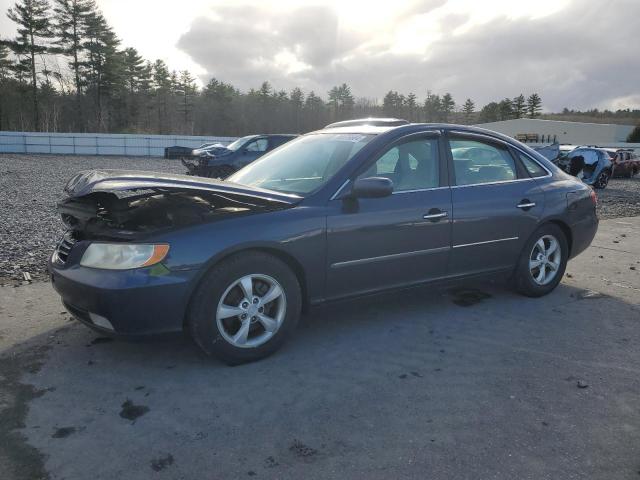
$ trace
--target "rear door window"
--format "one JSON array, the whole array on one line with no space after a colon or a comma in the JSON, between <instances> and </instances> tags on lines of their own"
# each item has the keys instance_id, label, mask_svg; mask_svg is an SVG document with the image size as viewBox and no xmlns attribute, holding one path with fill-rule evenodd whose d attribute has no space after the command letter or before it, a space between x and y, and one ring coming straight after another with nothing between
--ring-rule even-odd
<instances>
[{"instance_id":1,"label":"rear door window","mask_svg":"<svg viewBox=\"0 0 640 480\"><path fill-rule=\"evenodd\" d=\"M471 140L453 137L449 142L453 161L455 177L455 184L459 186L509 181L517 179L515 162L506 146L475 140Z\"/></svg>"}]
</instances>

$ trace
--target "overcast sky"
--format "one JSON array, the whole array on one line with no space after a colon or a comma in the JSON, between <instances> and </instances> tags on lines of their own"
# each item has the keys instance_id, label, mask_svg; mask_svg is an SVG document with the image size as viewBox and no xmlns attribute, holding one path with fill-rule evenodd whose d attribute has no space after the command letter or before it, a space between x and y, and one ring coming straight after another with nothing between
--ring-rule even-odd
<instances>
[{"instance_id":1,"label":"overcast sky","mask_svg":"<svg viewBox=\"0 0 640 480\"><path fill-rule=\"evenodd\" d=\"M355 95L381 99L389 89L425 97L427 90L440 94L451 92L459 105L469 96L480 106L489 101L536 91L543 97L545 110L559 111L563 108L640 108L640 0L386 0L262 1L162 0L97 0L124 46L134 46L148 59L163 58L173 69L189 69L205 83L213 76L244 89L258 86L266 79L279 90L299 86L307 92L312 89L324 96L331 86L344 82L350 84ZM3 18L0 22L2 35L10 34L11 24ZM14 1L0 0L3 12Z\"/></svg>"}]
</instances>

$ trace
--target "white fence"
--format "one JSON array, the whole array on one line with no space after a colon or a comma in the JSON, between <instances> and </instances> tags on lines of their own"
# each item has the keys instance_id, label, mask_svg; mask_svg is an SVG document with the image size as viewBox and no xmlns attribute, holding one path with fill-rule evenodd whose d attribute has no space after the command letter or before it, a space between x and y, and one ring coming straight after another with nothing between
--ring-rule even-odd
<instances>
[{"instance_id":1,"label":"white fence","mask_svg":"<svg viewBox=\"0 0 640 480\"><path fill-rule=\"evenodd\" d=\"M164 156L164 148L177 145L194 148L204 143L220 143L225 145L233 141L236 137L216 137L165 135L94 134L72 133L4 132L0 133L0 153L33 153L56 154L102 155L145 156Z\"/></svg>"}]
</instances>

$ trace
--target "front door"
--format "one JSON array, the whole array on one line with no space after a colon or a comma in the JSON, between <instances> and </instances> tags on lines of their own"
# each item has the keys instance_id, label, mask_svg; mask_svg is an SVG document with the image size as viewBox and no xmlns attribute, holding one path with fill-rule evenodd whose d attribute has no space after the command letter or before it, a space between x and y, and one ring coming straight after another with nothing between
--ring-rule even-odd
<instances>
[{"instance_id":1,"label":"front door","mask_svg":"<svg viewBox=\"0 0 640 480\"><path fill-rule=\"evenodd\" d=\"M421 282L446 276L450 245L451 190L446 184L446 165L439 154L439 136L423 135L406 137L372 160L356 178L383 177L391 179L394 185L393 195L383 198L348 200L331 200L327 220L327 297L332 298Z\"/></svg>"},{"instance_id":2,"label":"front door","mask_svg":"<svg viewBox=\"0 0 640 480\"><path fill-rule=\"evenodd\" d=\"M449 275L472 274L507 268L515 265L526 241L536 228L543 209L544 194L528 169L536 165L526 168L504 143L484 136L464 135L449 135L448 139L451 168L453 173L452 192L452 249Z\"/></svg>"},{"instance_id":3,"label":"front door","mask_svg":"<svg viewBox=\"0 0 640 480\"><path fill-rule=\"evenodd\" d=\"M267 151L268 147L268 138L258 138L253 140L252 140L243 147L242 146L240 157L240 163L241 167L245 166L254 161L261 156Z\"/></svg>"}]
</instances>

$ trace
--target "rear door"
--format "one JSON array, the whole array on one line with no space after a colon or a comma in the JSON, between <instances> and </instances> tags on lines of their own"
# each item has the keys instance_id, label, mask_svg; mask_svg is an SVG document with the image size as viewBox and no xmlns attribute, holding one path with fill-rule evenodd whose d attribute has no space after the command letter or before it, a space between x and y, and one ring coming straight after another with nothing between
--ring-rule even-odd
<instances>
[{"instance_id":1,"label":"rear door","mask_svg":"<svg viewBox=\"0 0 640 480\"><path fill-rule=\"evenodd\" d=\"M518 157L522 153L511 149L506 143L483 135L450 133L447 137L448 152L452 177L452 249L449 275L457 275L487 272L514 266L526 241L536 228L544 208L544 195L533 176L545 176L549 173L531 158L534 173L530 173Z\"/></svg>"},{"instance_id":2,"label":"rear door","mask_svg":"<svg viewBox=\"0 0 640 480\"><path fill-rule=\"evenodd\" d=\"M406 136L371 159L356 178L383 177L391 179L394 184L393 194L383 198L363 198L355 200L330 200L327 222L327 298L333 298L421 282L446 276L450 247L451 190L446 183L446 162L439 153L441 141L437 133Z\"/></svg>"}]
</instances>

